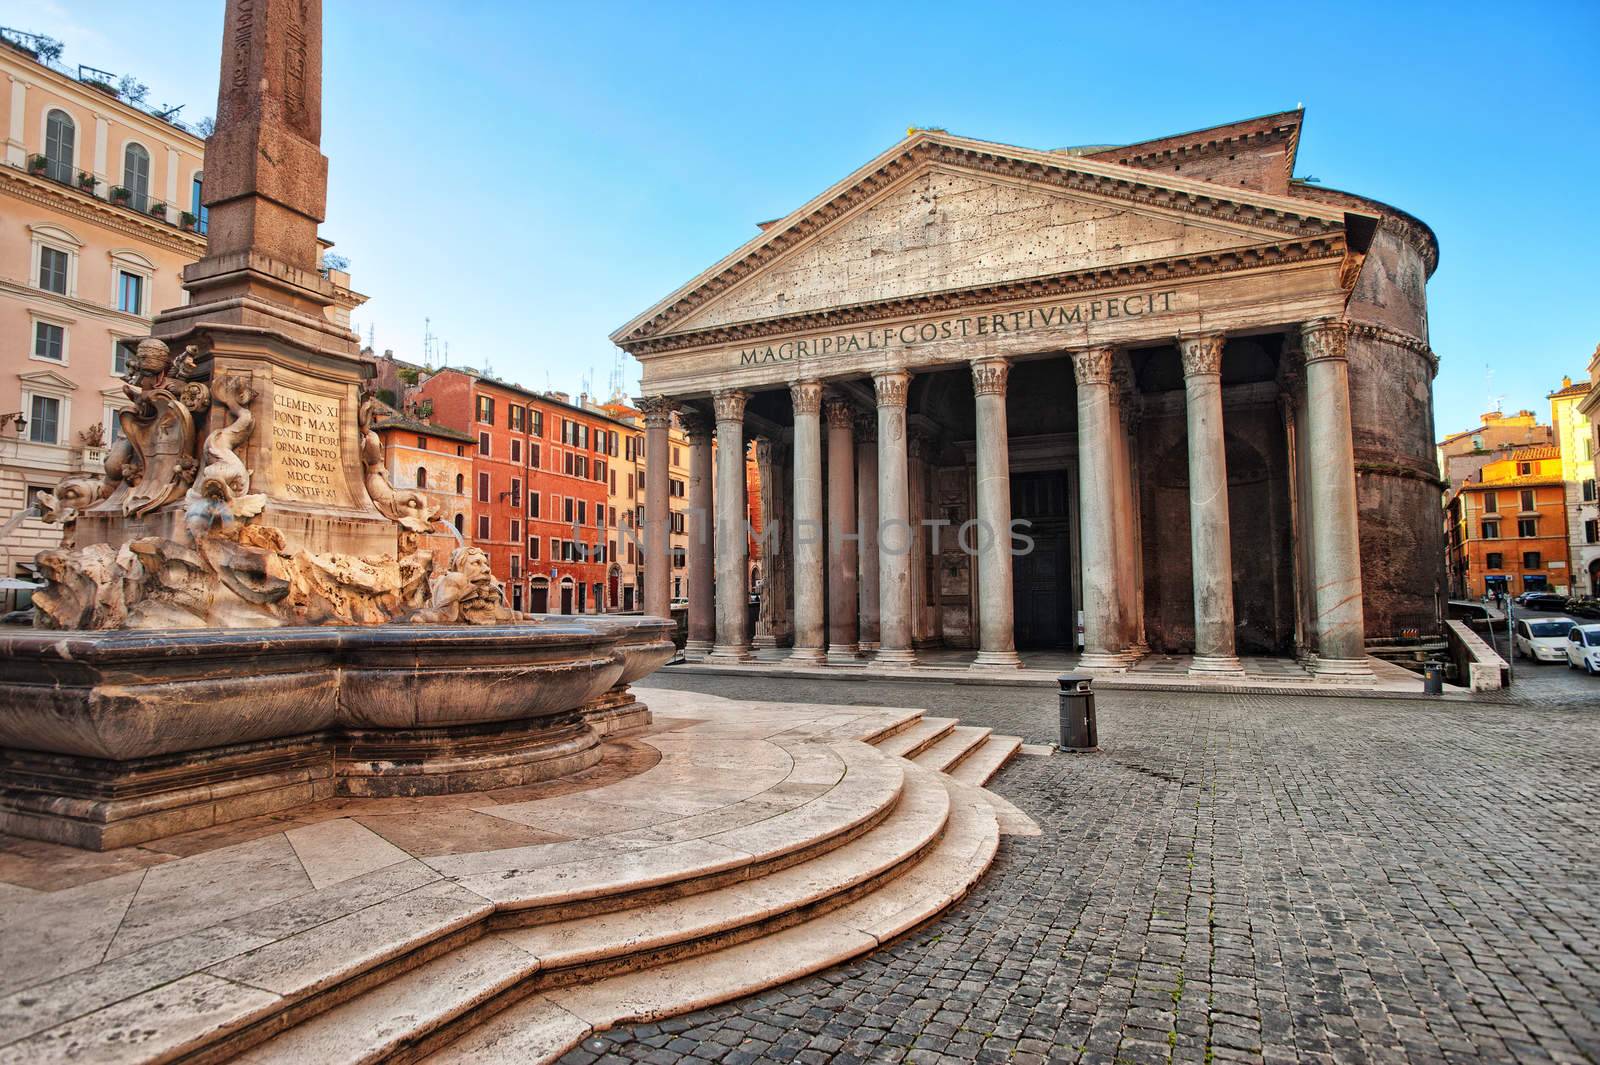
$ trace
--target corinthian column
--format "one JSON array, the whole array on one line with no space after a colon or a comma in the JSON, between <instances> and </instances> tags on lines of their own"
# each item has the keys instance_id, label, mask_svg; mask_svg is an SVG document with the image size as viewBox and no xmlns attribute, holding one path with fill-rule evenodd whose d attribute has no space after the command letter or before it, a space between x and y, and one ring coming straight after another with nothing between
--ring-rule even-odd
<instances>
[{"instance_id":1,"label":"corinthian column","mask_svg":"<svg viewBox=\"0 0 1600 1065\"><path fill-rule=\"evenodd\" d=\"M823 662L825 641L822 472L820 415L823 388L818 381L802 381L791 385L794 419L793 442L794 501L793 564L795 639L790 659L802 663Z\"/></svg>"},{"instance_id":2,"label":"corinthian column","mask_svg":"<svg viewBox=\"0 0 1600 1065\"><path fill-rule=\"evenodd\" d=\"M1309 461L1311 520L1315 526L1313 572L1315 576L1314 621L1320 651L1312 667L1319 674L1370 676L1364 645L1364 611L1347 360L1348 323L1334 319L1318 319L1302 326L1307 395L1307 457Z\"/></svg>"},{"instance_id":3,"label":"corinthian column","mask_svg":"<svg viewBox=\"0 0 1600 1065\"><path fill-rule=\"evenodd\" d=\"M1104 671L1120 671L1126 668L1118 602L1120 573L1117 552L1117 524L1118 514L1116 437L1123 430L1111 394L1111 372L1115 351L1105 346L1071 353L1077 388L1080 537L1083 579L1084 651L1079 667Z\"/></svg>"},{"instance_id":4,"label":"corinthian column","mask_svg":"<svg viewBox=\"0 0 1600 1065\"><path fill-rule=\"evenodd\" d=\"M743 661L749 658L750 638L748 620L748 539L745 520L746 498L746 477L743 418L747 394L735 389L714 394L716 421L716 479L715 500L717 508L715 536L716 564L716 638L710 658L720 661Z\"/></svg>"},{"instance_id":5,"label":"corinthian column","mask_svg":"<svg viewBox=\"0 0 1600 1065\"><path fill-rule=\"evenodd\" d=\"M1236 651L1227 478L1220 373L1225 338L1213 335L1184 340L1181 345L1186 395L1190 496L1191 564L1195 620L1195 652L1192 673L1242 673Z\"/></svg>"},{"instance_id":6,"label":"corinthian column","mask_svg":"<svg viewBox=\"0 0 1600 1065\"><path fill-rule=\"evenodd\" d=\"M845 399L829 396L825 404L828 427L828 642L827 657L829 661L852 662L859 658L858 600L858 533L855 510L855 468L853 435L854 409Z\"/></svg>"},{"instance_id":7,"label":"corinthian column","mask_svg":"<svg viewBox=\"0 0 1600 1065\"><path fill-rule=\"evenodd\" d=\"M976 415L976 474L979 650L973 669L1019 669L1021 662L1015 650L1011 544L1011 519L1006 391L1009 363L1005 358L989 357L972 362Z\"/></svg>"},{"instance_id":8,"label":"corinthian column","mask_svg":"<svg viewBox=\"0 0 1600 1065\"><path fill-rule=\"evenodd\" d=\"M909 445L906 422L908 393L911 375L903 371L884 371L873 375L877 404L877 443L880 648L875 661L881 665L901 667L914 664L913 638L912 555L915 531L910 522L910 500Z\"/></svg>"},{"instance_id":9,"label":"corinthian column","mask_svg":"<svg viewBox=\"0 0 1600 1065\"><path fill-rule=\"evenodd\" d=\"M864 651L878 648L880 639L879 467L876 420L871 415L859 415L855 423L857 511L860 539L858 544L860 645Z\"/></svg>"},{"instance_id":10,"label":"corinthian column","mask_svg":"<svg viewBox=\"0 0 1600 1065\"><path fill-rule=\"evenodd\" d=\"M646 469L645 535L641 550L645 560L644 611L648 615L670 618L670 578L671 574L669 468L670 451L669 434L675 405L665 397L643 397L637 404L645 419Z\"/></svg>"},{"instance_id":11,"label":"corinthian column","mask_svg":"<svg viewBox=\"0 0 1600 1065\"><path fill-rule=\"evenodd\" d=\"M713 649L717 629L716 616L713 536L716 523L713 508L713 425L704 415L686 413L679 419L689 443L688 526L688 630L685 654L706 655Z\"/></svg>"}]
</instances>

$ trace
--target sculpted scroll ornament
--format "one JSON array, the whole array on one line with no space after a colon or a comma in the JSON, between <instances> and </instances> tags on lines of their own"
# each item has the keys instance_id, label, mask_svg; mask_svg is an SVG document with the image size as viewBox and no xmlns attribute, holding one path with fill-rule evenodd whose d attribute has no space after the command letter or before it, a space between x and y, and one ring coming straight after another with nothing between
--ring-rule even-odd
<instances>
[{"instance_id":1,"label":"sculpted scroll ornament","mask_svg":"<svg viewBox=\"0 0 1600 1065\"><path fill-rule=\"evenodd\" d=\"M1186 377L1205 374L1219 374L1225 342L1221 335L1213 335L1185 339L1181 341L1183 372Z\"/></svg>"},{"instance_id":2,"label":"sculpted scroll ornament","mask_svg":"<svg viewBox=\"0 0 1600 1065\"><path fill-rule=\"evenodd\" d=\"M207 463L194 486L187 492L185 524L191 539L197 542L219 524L226 536L239 520L252 518L261 513L266 501L265 494L249 494L251 472L237 452L248 440L254 428L254 417L249 408L256 395L239 377L227 377L217 384L217 398L225 404L232 420L208 435L204 448Z\"/></svg>"}]
</instances>

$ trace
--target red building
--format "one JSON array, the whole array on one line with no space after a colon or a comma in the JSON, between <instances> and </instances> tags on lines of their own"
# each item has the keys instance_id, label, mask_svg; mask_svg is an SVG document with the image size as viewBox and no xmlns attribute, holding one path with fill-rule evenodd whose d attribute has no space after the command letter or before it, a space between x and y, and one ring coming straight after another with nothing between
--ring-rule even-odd
<instances>
[{"instance_id":1,"label":"red building","mask_svg":"<svg viewBox=\"0 0 1600 1065\"><path fill-rule=\"evenodd\" d=\"M619 609L620 568L614 563L616 518L608 504L612 464L630 427L605 415L567 402L563 396L541 394L464 370L444 369L420 382L414 397L432 401L432 421L467 433L476 440L472 477L473 515L468 538L486 551L514 609L540 613L595 613Z\"/></svg>"}]
</instances>

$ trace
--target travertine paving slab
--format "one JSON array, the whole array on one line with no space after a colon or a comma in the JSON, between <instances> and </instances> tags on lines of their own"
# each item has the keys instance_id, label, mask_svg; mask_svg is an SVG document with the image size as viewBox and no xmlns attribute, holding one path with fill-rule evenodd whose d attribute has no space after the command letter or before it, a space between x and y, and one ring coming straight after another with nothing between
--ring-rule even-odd
<instances>
[{"instance_id":1,"label":"travertine paving slab","mask_svg":"<svg viewBox=\"0 0 1600 1065\"><path fill-rule=\"evenodd\" d=\"M359 823L346 819L338 819L290 829L284 833L314 888L323 888L407 859L408 854Z\"/></svg>"},{"instance_id":2,"label":"travertine paving slab","mask_svg":"<svg viewBox=\"0 0 1600 1065\"><path fill-rule=\"evenodd\" d=\"M100 961L110 946L146 874L142 870L56 892L36 892L8 904L0 912L0 992L25 987Z\"/></svg>"}]
</instances>

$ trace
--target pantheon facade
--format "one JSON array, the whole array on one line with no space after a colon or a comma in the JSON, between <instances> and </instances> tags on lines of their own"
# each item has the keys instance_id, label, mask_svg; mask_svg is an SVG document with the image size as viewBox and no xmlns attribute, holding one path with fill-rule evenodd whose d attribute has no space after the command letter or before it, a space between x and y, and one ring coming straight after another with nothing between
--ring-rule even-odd
<instances>
[{"instance_id":1,"label":"pantheon facade","mask_svg":"<svg viewBox=\"0 0 1600 1065\"><path fill-rule=\"evenodd\" d=\"M726 661L747 659L754 644L788 646L795 661L913 665L926 647L970 648L974 669L1016 668L1019 648L1083 648L1082 667L1115 671L1150 653L1192 656L1193 672L1237 673L1241 656L1295 656L1321 676L1361 678L1373 645L1435 635L1441 625L1442 559L1425 286L1439 255L1431 229L1399 208L1292 177L1304 113L1297 110L1128 146L1035 151L918 129L612 334L643 366L649 545L667 542L667 427L677 417L690 438L690 646ZM755 441L765 535L747 537L745 453ZM646 612L668 611L668 566L646 555ZM751 569L761 574L760 612L753 624L747 607Z\"/></svg>"}]
</instances>

